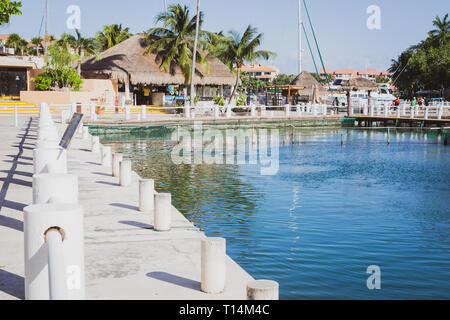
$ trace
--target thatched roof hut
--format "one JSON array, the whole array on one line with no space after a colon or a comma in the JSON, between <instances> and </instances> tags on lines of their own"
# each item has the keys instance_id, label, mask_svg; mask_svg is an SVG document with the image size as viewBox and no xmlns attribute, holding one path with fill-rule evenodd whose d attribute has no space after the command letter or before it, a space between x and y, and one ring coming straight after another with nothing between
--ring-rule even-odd
<instances>
[{"instance_id":1,"label":"thatched roof hut","mask_svg":"<svg viewBox=\"0 0 450 320\"><path fill-rule=\"evenodd\" d=\"M310 96L311 99L313 95L313 88L318 88L318 95L320 96L324 96L328 94L326 89L324 89L320 83L308 72L306 71L302 71L295 79L291 81L290 85L300 85L305 87L304 89L300 90L298 90L298 94L302 96Z\"/></svg>"},{"instance_id":2,"label":"thatched roof hut","mask_svg":"<svg viewBox=\"0 0 450 320\"><path fill-rule=\"evenodd\" d=\"M131 84L135 85L139 84L148 85L181 85L185 84L185 77L178 65L170 72L161 71L155 54L144 55L144 53L148 47L145 43L143 34L138 34L100 54L100 59L94 57L86 58L82 64L82 75L86 78L97 78L106 77L112 79L116 79L125 84L129 80ZM196 85L235 85L235 77L229 70L227 66L217 59L208 60L209 72L197 63L196 69L195 82Z\"/></svg>"},{"instance_id":3,"label":"thatched roof hut","mask_svg":"<svg viewBox=\"0 0 450 320\"><path fill-rule=\"evenodd\" d=\"M342 85L342 89L348 91L366 90L371 91L378 91L378 86L372 81L371 80L359 77L360 78L353 78L344 82Z\"/></svg>"}]
</instances>

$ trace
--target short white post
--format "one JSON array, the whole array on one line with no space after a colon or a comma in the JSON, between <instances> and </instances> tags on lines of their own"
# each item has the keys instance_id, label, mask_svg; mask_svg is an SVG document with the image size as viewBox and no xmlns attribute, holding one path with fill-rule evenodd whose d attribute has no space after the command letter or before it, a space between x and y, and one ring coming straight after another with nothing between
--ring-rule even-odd
<instances>
[{"instance_id":1,"label":"short white post","mask_svg":"<svg viewBox=\"0 0 450 320\"><path fill-rule=\"evenodd\" d=\"M125 108L125 118L126 120L130 120L131 116L130 111L130 106L126 105Z\"/></svg>"},{"instance_id":2,"label":"short white post","mask_svg":"<svg viewBox=\"0 0 450 320\"><path fill-rule=\"evenodd\" d=\"M264 105L262 106L261 107L261 117L265 117L266 115L266 106Z\"/></svg>"},{"instance_id":3,"label":"short white post","mask_svg":"<svg viewBox=\"0 0 450 320\"><path fill-rule=\"evenodd\" d=\"M39 148L33 150L33 154L34 174L49 173L67 173L67 155L66 150L60 147L55 148Z\"/></svg>"},{"instance_id":4,"label":"short white post","mask_svg":"<svg viewBox=\"0 0 450 320\"><path fill-rule=\"evenodd\" d=\"M89 138L89 128L87 126L83 126L83 138L82 136L83 140L88 140Z\"/></svg>"},{"instance_id":5,"label":"short white post","mask_svg":"<svg viewBox=\"0 0 450 320\"><path fill-rule=\"evenodd\" d=\"M58 285L58 288L64 288L67 292L67 299L72 300L85 300L84 258L83 210L81 206L77 204L65 204L52 203L50 204L44 204L32 205L24 208L24 233L25 261L25 298L28 300L46 300L50 299L49 261L52 265L51 271L52 275L52 281L58 281L52 283L52 290L55 289L54 285ZM62 251L62 259L56 250L56 262L53 257L49 257L49 249L52 250L51 256L55 255L54 247L52 242L49 248L44 235L50 228L57 226L65 235L63 240ZM61 268L64 270L64 280L61 285L60 273L53 273ZM61 291L53 291L53 295Z\"/></svg>"},{"instance_id":6,"label":"short white post","mask_svg":"<svg viewBox=\"0 0 450 320\"><path fill-rule=\"evenodd\" d=\"M129 159L125 160L122 160L120 163L119 168L120 166L119 182L120 186L125 187L123 186L127 186L131 184L131 160L127 160Z\"/></svg>"},{"instance_id":7,"label":"short white post","mask_svg":"<svg viewBox=\"0 0 450 320\"><path fill-rule=\"evenodd\" d=\"M18 121L18 112L17 105L14 105L14 115L15 127L18 127L19 126Z\"/></svg>"},{"instance_id":8,"label":"short white post","mask_svg":"<svg viewBox=\"0 0 450 320\"><path fill-rule=\"evenodd\" d=\"M302 114L302 109L301 105L296 105L296 112L298 116L301 116Z\"/></svg>"},{"instance_id":9,"label":"short white post","mask_svg":"<svg viewBox=\"0 0 450 320\"><path fill-rule=\"evenodd\" d=\"M100 152L100 140L98 136L92 136L91 147L91 152L96 153Z\"/></svg>"},{"instance_id":10,"label":"short white post","mask_svg":"<svg viewBox=\"0 0 450 320\"><path fill-rule=\"evenodd\" d=\"M388 105L384 105L384 117L388 117L389 106Z\"/></svg>"},{"instance_id":11,"label":"short white post","mask_svg":"<svg viewBox=\"0 0 450 320\"><path fill-rule=\"evenodd\" d=\"M322 104L323 110L323 115L326 116L327 114L327 105L326 104Z\"/></svg>"},{"instance_id":12,"label":"short white post","mask_svg":"<svg viewBox=\"0 0 450 320\"><path fill-rule=\"evenodd\" d=\"M47 245L48 251L48 266L49 288L49 300L67 300L67 290L64 258L63 249L64 231L61 231L60 228L54 227L50 227L45 233L45 241Z\"/></svg>"},{"instance_id":13,"label":"short white post","mask_svg":"<svg viewBox=\"0 0 450 320\"><path fill-rule=\"evenodd\" d=\"M112 176L115 177L119 177L120 173L120 164L123 159L123 154L118 153L114 153L112 157L113 157L113 161Z\"/></svg>"},{"instance_id":14,"label":"short white post","mask_svg":"<svg viewBox=\"0 0 450 320\"><path fill-rule=\"evenodd\" d=\"M289 118L290 116L290 106L291 105L287 104L285 106L285 114L286 118Z\"/></svg>"},{"instance_id":15,"label":"short white post","mask_svg":"<svg viewBox=\"0 0 450 320\"><path fill-rule=\"evenodd\" d=\"M74 204L78 203L78 176L69 174L34 174L32 180L33 204L58 203L70 203Z\"/></svg>"},{"instance_id":16,"label":"short white post","mask_svg":"<svg viewBox=\"0 0 450 320\"><path fill-rule=\"evenodd\" d=\"M190 118L190 106L189 102L185 102L185 107L184 105L185 113L185 118Z\"/></svg>"},{"instance_id":17,"label":"short white post","mask_svg":"<svg viewBox=\"0 0 450 320\"><path fill-rule=\"evenodd\" d=\"M144 120L146 119L147 111L146 113L147 109L146 105L141 105L141 119Z\"/></svg>"},{"instance_id":18,"label":"short white post","mask_svg":"<svg viewBox=\"0 0 450 320\"><path fill-rule=\"evenodd\" d=\"M440 105L436 108L438 108L437 113L437 119L440 119L438 120L442 119L443 111L444 107L443 109L443 104Z\"/></svg>"},{"instance_id":19,"label":"short white post","mask_svg":"<svg viewBox=\"0 0 450 320\"><path fill-rule=\"evenodd\" d=\"M279 285L276 281L268 280L256 280L250 281L247 285L247 300L279 300Z\"/></svg>"},{"instance_id":20,"label":"short white post","mask_svg":"<svg viewBox=\"0 0 450 320\"><path fill-rule=\"evenodd\" d=\"M251 105L251 116L252 118L256 117L256 107L255 105Z\"/></svg>"},{"instance_id":21,"label":"short white post","mask_svg":"<svg viewBox=\"0 0 450 320\"><path fill-rule=\"evenodd\" d=\"M401 113L400 106L401 105L397 106L396 113L396 117L399 118L400 118Z\"/></svg>"},{"instance_id":22,"label":"short white post","mask_svg":"<svg viewBox=\"0 0 450 320\"><path fill-rule=\"evenodd\" d=\"M143 179L139 181L139 211L143 212L147 212L155 210L154 209L154 180L150 179Z\"/></svg>"},{"instance_id":23,"label":"short white post","mask_svg":"<svg viewBox=\"0 0 450 320\"><path fill-rule=\"evenodd\" d=\"M313 104L315 105L312 105L313 116L316 116L317 114L317 105ZM353 114L353 111L350 113Z\"/></svg>"},{"instance_id":24,"label":"short white post","mask_svg":"<svg viewBox=\"0 0 450 320\"><path fill-rule=\"evenodd\" d=\"M201 240L201 290L206 293L217 294L224 291L226 282L226 240L223 238L207 238Z\"/></svg>"},{"instance_id":25,"label":"short white post","mask_svg":"<svg viewBox=\"0 0 450 320\"><path fill-rule=\"evenodd\" d=\"M428 119L429 109L429 107L427 106L425 106L424 113L424 119Z\"/></svg>"},{"instance_id":26,"label":"short white post","mask_svg":"<svg viewBox=\"0 0 450 320\"><path fill-rule=\"evenodd\" d=\"M159 193L154 195L154 231L169 231L171 228L172 204L171 203L171 193Z\"/></svg>"},{"instance_id":27,"label":"short white post","mask_svg":"<svg viewBox=\"0 0 450 320\"><path fill-rule=\"evenodd\" d=\"M227 105L226 114L226 118L231 118L231 113L232 109L231 111L231 106L229 105Z\"/></svg>"},{"instance_id":28,"label":"short white post","mask_svg":"<svg viewBox=\"0 0 450 320\"><path fill-rule=\"evenodd\" d=\"M91 120L95 120L95 116L96 112L95 107L95 103L92 102L90 105L90 118Z\"/></svg>"},{"instance_id":29,"label":"short white post","mask_svg":"<svg viewBox=\"0 0 450 320\"><path fill-rule=\"evenodd\" d=\"M219 107L220 106L216 105L214 107L214 118L219 118Z\"/></svg>"},{"instance_id":30,"label":"short white post","mask_svg":"<svg viewBox=\"0 0 450 320\"><path fill-rule=\"evenodd\" d=\"M112 166L112 162L111 147L107 146L103 146L101 149L101 162L103 166L110 167Z\"/></svg>"},{"instance_id":31,"label":"short white post","mask_svg":"<svg viewBox=\"0 0 450 320\"><path fill-rule=\"evenodd\" d=\"M415 110L414 106L411 106L410 109L411 109L410 113L410 117L411 119L414 118L415 114Z\"/></svg>"}]
</instances>

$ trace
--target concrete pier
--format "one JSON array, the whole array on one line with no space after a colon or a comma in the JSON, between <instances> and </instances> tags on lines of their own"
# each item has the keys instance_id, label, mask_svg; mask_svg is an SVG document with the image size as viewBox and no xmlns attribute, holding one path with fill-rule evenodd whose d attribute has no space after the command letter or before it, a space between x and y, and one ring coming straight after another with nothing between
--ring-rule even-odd
<instances>
[{"instance_id":1,"label":"concrete pier","mask_svg":"<svg viewBox=\"0 0 450 320\"><path fill-rule=\"evenodd\" d=\"M140 177L132 171L130 186L119 187L119 177L111 177L111 168L100 165L99 154L90 152L90 141L75 136L67 153L67 170L69 174L77 175L79 183L79 203L84 209L84 235L86 299L135 299L139 300L156 299L192 299L201 300L218 299L225 300L246 299L246 284L254 279L230 258L226 256L226 282L225 291L220 294L207 294L201 291L201 240L206 238L205 234L192 224L175 208L171 206L171 232L155 232L153 228L154 220L152 212L142 212L138 211ZM32 202L33 151L35 142L37 122L29 122L30 118L19 117L19 127L15 128L12 118L0 118L0 132L2 136L0 147L0 176L2 185L0 193L0 300L25 298L24 283L24 258L23 209ZM61 134L64 127L57 123L58 130Z\"/></svg>"}]
</instances>

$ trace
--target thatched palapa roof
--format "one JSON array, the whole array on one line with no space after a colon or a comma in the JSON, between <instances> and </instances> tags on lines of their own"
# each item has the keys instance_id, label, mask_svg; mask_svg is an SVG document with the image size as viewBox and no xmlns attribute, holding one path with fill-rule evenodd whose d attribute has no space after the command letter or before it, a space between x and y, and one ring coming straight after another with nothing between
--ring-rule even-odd
<instances>
[{"instance_id":1,"label":"thatched palapa roof","mask_svg":"<svg viewBox=\"0 0 450 320\"><path fill-rule=\"evenodd\" d=\"M145 55L144 53L148 47L145 43L143 34L137 34L100 54L100 59L93 57L87 58L82 64L82 73L86 78L95 77L101 75L124 82L129 78L131 84L135 85L139 84L150 85L181 85L185 84L185 76L177 65L172 72L165 72L160 70L156 55L154 54ZM210 69L208 73L198 62L196 66L195 85L235 85L235 77L229 70L227 66L217 59L214 58L207 61Z\"/></svg>"},{"instance_id":2,"label":"thatched palapa roof","mask_svg":"<svg viewBox=\"0 0 450 320\"><path fill-rule=\"evenodd\" d=\"M307 95L312 96L313 92L312 88L316 87L320 89L318 93L320 97L321 96L327 95L327 90L323 88L321 84L308 72L306 71L302 71L295 79L291 81L290 85L298 85L305 86L305 89L300 90L298 91L299 95Z\"/></svg>"},{"instance_id":3,"label":"thatched palapa roof","mask_svg":"<svg viewBox=\"0 0 450 320\"><path fill-rule=\"evenodd\" d=\"M355 90L353 91L359 90L378 91L378 86L372 81L371 80L359 77L360 78L353 78L349 80L348 80L342 84L342 89L345 90L351 90L349 91Z\"/></svg>"}]
</instances>

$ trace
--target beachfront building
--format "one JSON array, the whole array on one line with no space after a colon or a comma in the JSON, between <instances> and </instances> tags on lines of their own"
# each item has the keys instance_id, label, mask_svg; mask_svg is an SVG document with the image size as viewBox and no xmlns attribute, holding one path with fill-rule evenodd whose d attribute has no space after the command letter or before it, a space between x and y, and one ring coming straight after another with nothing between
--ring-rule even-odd
<instances>
[{"instance_id":1,"label":"beachfront building","mask_svg":"<svg viewBox=\"0 0 450 320\"><path fill-rule=\"evenodd\" d=\"M15 53L15 52L14 48L10 48L6 46L6 43L9 37L9 35L7 34L0 34L0 54L1 56L5 56L14 55Z\"/></svg>"},{"instance_id":2,"label":"beachfront building","mask_svg":"<svg viewBox=\"0 0 450 320\"><path fill-rule=\"evenodd\" d=\"M249 65L244 65L241 69L242 72L246 72L249 76L250 77L259 80L268 82L271 81L279 75L280 73L279 69L273 66L270 66L262 65L258 62L255 62Z\"/></svg>"},{"instance_id":3,"label":"beachfront building","mask_svg":"<svg viewBox=\"0 0 450 320\"><path fill-rule=\"evenodd\" d=\"M30 90L31 85L30 80L33 76L34 64L12 57L0 56L0 96L3 98L14 99L18 99L21 91L25 91Z\"/></svg>"},{"instance_id":4,"label":"beachfront building","mask_svg":"<svg viewBox=\"0 0 450 320\"><path fill-rule=\"evenodd\" d=\"M108 79L113 82L116 104L125 100L129 103L134 103L138 105L163 105L167 102L171 102L175 99L183 98L189 94L189 87L185 82L184 74L179 66L173 65L169 73L159 69L160 59L154 54L145 54L147 47L144 34L137 34L100 54L100 58L94 57L86 58L82 64L82 77L86 79ZM227 66L217 59L213 58L208 60L209 70L205 70L200 64L196 65L195 83L197 96L205 100L212 100L215 96L224 95L230 95L232 87L235 83L235 76L230 71Z\"/></svg>"},{"instance_id":5,"label":"beachfront building","mask_svg":"<svg viewBox=\"0 0 450 320\"><path fill-rule=\"evenodd\" d=\"M375 69L369 69L367 70L362 70L358 71L358 76L362 78L371 80L375 80L377 75L379 75L379 72Z\"/></svg>"},{"instance_id":6,"label":"beachfront building","mask_svg":"<svg viewBox=\"0 0 450 320\"><path fill-rule=\"evenodd\" d=\"M355 69L348 68L346 69L337 69L334 73L337 79L348 80L352 79L357 77L357 73L353 70Z\"/></svg>"}]
</instances>

